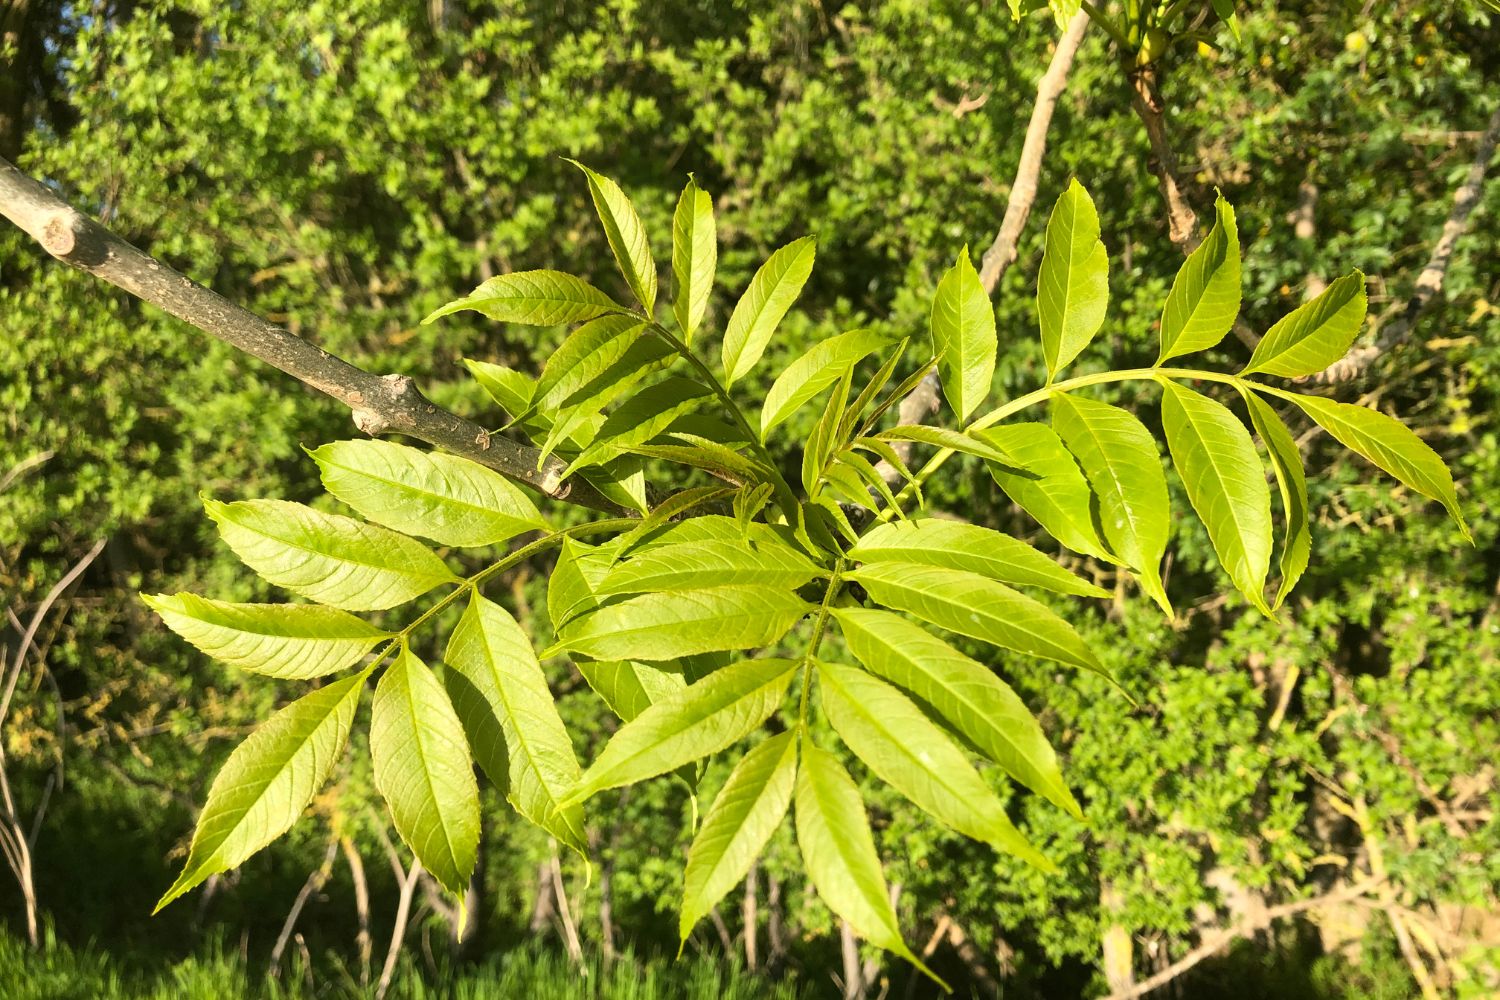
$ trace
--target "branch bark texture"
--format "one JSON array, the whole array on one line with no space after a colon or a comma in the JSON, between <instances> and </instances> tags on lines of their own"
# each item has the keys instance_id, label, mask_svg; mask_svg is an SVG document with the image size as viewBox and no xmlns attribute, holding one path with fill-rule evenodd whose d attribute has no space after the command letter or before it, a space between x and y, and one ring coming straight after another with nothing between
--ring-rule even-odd
<instances>
[{"instance_id":1,"label":"branch bark texture","mask_svg":"<svg viewBox=\"0 0 1500 1000\"><path fill-rule=\"evenodd\" d=\"M146 254L80 212L8 162L0 158L0 212L39 243L52 256L109 283L272 366L351 408L356 426L369 435L397 432L482 464L552 498L618 514L621 509L581 479L562 480L565 464L554 458L539 463L540 453L531 446L490 434L484 428L429 401L407 375L372 375L242 308Z\"/></svg>"}]
</instances>

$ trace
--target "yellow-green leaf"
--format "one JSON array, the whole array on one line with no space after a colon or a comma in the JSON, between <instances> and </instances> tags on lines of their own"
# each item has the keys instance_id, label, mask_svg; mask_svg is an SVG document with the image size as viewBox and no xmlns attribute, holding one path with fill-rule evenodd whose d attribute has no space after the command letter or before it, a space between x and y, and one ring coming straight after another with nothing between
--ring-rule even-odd
<instances>
[{"instance_id":1,"label":"yellow-green leaf","mask_svg":"<svg viewBox=\"0 0 1500 1000\"><path fill-rule=\"evenodd\" d=\"M1100 224L1095 206L1087 191L1074 178L1058 200L1047 223L1045 249L1038 278L1037 309L1048 376L1053 378L1085 349L1103 324L1108 304L1108 258L1100 236Z\"/></svg>"},{"instance_id":2,"label":"yellow-green leaf","mask_svg":"<svg viewBox=\"0 0 1500 1000\"><path fill-rule=\"evenodd\" d=\"M1215 203L1215 224L1208 236L1189 256L1175 279L1164 306L1161 321L1161 349L1157 365L1171 358L1207 349L1219 343L1232 327L1241 303L1241 258L1234 211L1220 194Z\"/></svg>"}]
</instances>

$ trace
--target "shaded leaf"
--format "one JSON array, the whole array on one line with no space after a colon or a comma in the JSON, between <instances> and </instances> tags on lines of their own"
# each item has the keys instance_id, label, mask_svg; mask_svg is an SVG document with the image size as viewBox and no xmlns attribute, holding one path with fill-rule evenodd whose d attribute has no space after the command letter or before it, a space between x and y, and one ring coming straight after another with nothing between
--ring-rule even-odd
<instances>
[{"instance_id":1,"label":"shaded leaf","mask_svg":"<svg viewBox=\"0 0 1500 1000\"><path fill-rule=\"evenodd\" d=\"M690 378L671 377L641 391L610 414L595 436L594 440L565 470L564 477L586 465L596 465L625 453L631 448L650 440L669 428L676 419L701 407L713 391Z\"/></svg>"}]
</instances>

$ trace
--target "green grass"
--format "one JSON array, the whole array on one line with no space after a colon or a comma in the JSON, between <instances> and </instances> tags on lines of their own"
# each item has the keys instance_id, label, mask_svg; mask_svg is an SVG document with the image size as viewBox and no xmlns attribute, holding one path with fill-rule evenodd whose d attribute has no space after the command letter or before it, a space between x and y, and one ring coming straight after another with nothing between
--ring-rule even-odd
<instances>
[{"instance_id":1,"label":"green grass","mask_svg":"<svg viewBox=\"0 0 1500 1000\"><path fill-rule=\"evenodd\" d=\"M356 1000L373 996L373 990L359 987L357 975L333 955L310 971L299 956L289 956L279 980L266 976L260 963L248 967L237 953L215 944L190 957L145 968L127 968L95 947L69 947L48 934L44 949L34 953L15 935L0 930L0 996L8 1000L320 1000ZM404 956L388 1000L728 1000L810 1000L810 992L746 973L740 967L697 958L639 961L627 952L606 968L599 960L588 961L583 974L560 953L529 947L490 957L476 964L431 970L417 965L411 952Z\"/></svg>"}]
</instances>

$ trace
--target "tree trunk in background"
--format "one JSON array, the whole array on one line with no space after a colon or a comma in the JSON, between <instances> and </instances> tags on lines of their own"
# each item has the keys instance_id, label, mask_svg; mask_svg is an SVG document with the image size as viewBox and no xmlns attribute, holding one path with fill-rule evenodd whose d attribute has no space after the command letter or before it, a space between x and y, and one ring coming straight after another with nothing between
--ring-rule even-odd
<instances>
[{"instance_id":1,"label":"tree trunk in background","mask_svg":"<svg viewBox=\"0 0 1500 1000\"><path fill-rule=\"evenodd\" d=\"M744 950L747 969L753 972L757 970L758 921L757 904L757 866L753 862L745 878L742 914L744 941Z\"/></svg>"},{"instance_id":2,"label":"tree trunk in background","mask_svg":"<svg viewBox=\"0 0 1500 1000\"><path fill-rule=\"evenodd\" d=\"M30 0L0 0L0 53L9 52L13 56L0 63L0 157L13 160L19 156L24 142L28 85L32 77L32 64L43 48L36 37L34 12Z\"/></svg>"},{"instance_id":3,"label":"tree trunk in background","mask_svg":"<svg viewBox=\"0 0 1500 1000\"><path fill-rule=\"evenodd\" d=\"M840 920L840 929L843 984L843 1000L863 1000L865 993L858 944L854 934L847 922Z\"/></svg>"},{"instance_id":4,"label":"tree trunk in background","mask_svg":"<svg viewBox=\"0 0 1500 1000\"><path fill-rule=\"evenodd\" d=\"M1105 929L1102 941L1102 965L1111 993L1124 993L1134 985L1133 966L1133 944L1131 935L1127 928L1118 923L1111 923ZM1101 915L1107 919L1118 912L1122 903L1121 895L1107 880L1101 883L1100 902Z\"/></svg>"}]
</instances>

